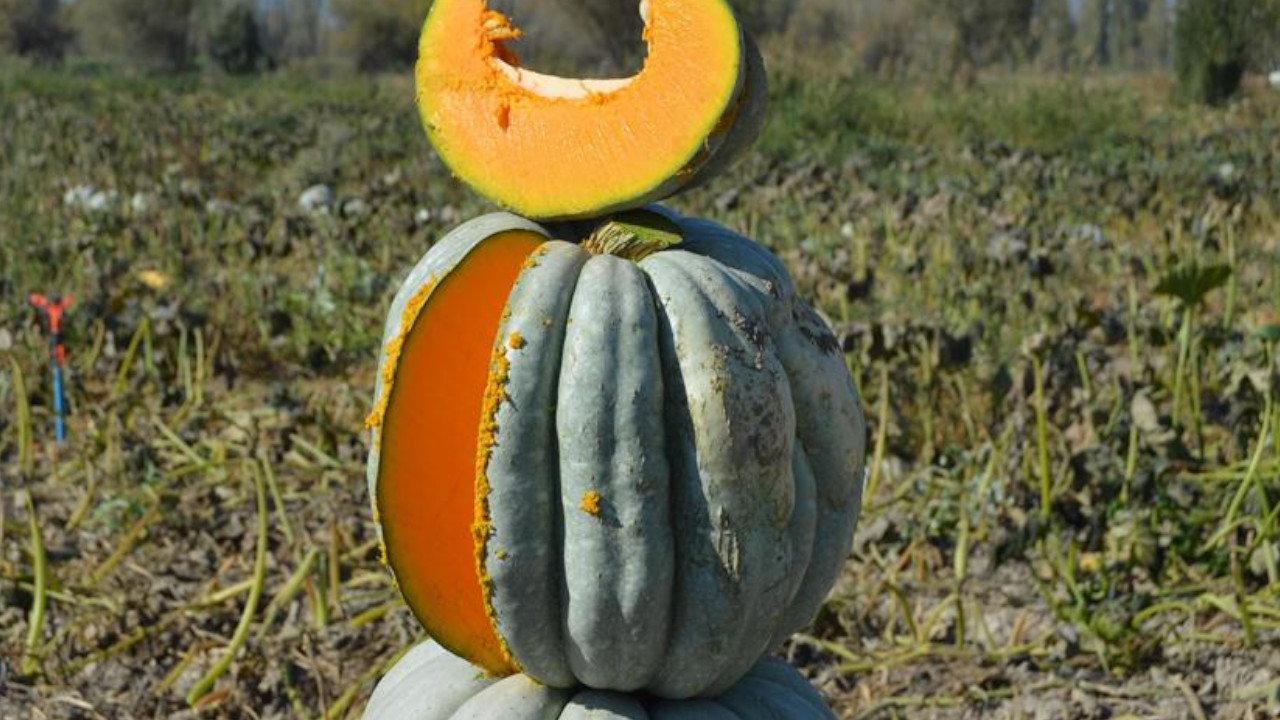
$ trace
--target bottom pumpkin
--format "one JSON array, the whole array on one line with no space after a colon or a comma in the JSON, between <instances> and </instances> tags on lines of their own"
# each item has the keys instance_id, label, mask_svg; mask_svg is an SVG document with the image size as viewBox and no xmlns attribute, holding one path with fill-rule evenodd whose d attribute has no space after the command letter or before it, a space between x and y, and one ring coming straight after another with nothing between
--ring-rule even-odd
<instances>
[{"instance_id":1,"label":"bottom pumpkin","mask_svg":"<svg viewBox=\"0 0 1280 720\"><path fill-rule=\"evenodd\" d=\"M411 650L381 681L364 713L364 720L778 720L834 720L834 715L806 680L782 661L770 658L761 661L744 679L727 692L715 699L671 701L644 696L592 690L561 690L546 688L521 675L495 680L430 641Z\"/></svg>"}]
</instances>

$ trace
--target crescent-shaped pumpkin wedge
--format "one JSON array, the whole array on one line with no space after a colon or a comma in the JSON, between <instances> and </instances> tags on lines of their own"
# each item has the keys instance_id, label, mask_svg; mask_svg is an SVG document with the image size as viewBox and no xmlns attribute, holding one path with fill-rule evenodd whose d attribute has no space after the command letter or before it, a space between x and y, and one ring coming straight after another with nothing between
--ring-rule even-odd
<instances>
[{"instance_id":1,"label":"crescent-shaped pumpkin wedge","mask_svg":"<svg viewBox=\"0 0 1280 720\"><path fill-rule=\"evenodd\" d=\"M503 212L472 221L439 242L413 271L396 298L387 324L368 478L388 562L410 607L438 643L497 677L522 672L549 687L587 687L682 699L724 692L815 614L847 557L860 506L866 431L860 403L837 341L818 315L798 298L785 268L763 248L717 225L657 209L630 212L598 226L583 240L567 225L551 229Z\"/></svg>"},{"instance_id":2,"label":"crescent-shaped pumpkin wedge","mask_svg":"<svg viewBox=\"0 0 1280 720\"><path fill-rule=\"evenodd\" d=\"M587 80L553 77L523 69L509 44L521 35L508 18L488 8L486 0L436 0L424 26L417 69L417 93L422 119L434 147L453 172L482 195L522 216L544 220L582 219L637 208L708 180L755 140L763 125L767 88L764 64L752 40L740 25L727 0L646 0L642 5L648 54L642 71L631 79Z\"/></svg>"}]
</instances>

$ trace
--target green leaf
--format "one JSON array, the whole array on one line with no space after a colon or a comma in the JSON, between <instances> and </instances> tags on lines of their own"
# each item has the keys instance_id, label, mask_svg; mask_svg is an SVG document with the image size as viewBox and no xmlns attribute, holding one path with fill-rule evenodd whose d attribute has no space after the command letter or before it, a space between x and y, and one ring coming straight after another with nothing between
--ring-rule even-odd
<instances>
[{"instance_id":1,"label":"green leaf","mask_svg":"<svg viewBox=\"0 0 1280 720\"><path fill-rule=\"evenodd\" d=\"M1263 327L1256 332L1257 337L1264 342L1271 343L1280 343L1280 324L1272 324Z\"/></svg>"},{"instance_id":2,"label":"green leaf","mask_svg":"<svg viewBox=\"0 0 1280 720\"><path fill-rule=\"evenodd\" d=\"M1203 268L1194 263L1177 268L1165 275L1155 289L1155 295L1176 298L1186 307L1195 307L1201 305L1210 293L1225 286L1233 274L1231 267L1226 265L1216 265Z\"/></svg>"}]
</instances>

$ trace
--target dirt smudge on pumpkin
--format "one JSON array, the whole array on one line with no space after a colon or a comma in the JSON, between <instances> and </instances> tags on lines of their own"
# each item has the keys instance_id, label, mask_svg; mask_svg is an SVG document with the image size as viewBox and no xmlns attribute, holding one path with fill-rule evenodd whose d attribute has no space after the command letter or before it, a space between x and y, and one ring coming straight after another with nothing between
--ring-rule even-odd
<instances>
[{"instance_id":1,"label":"dirt smudge on pumpkin","mask_svg":"<svg viewBox=\"0 0 1280 720\"><path fill-rule=\"evenodd\" d=\"M812 310L798 308L792 313L796 328L802 336L823 353L827 355L836 355L842 353L841 344L835 336L820 319L816 317Z\"/></svg>"}]
</instances>

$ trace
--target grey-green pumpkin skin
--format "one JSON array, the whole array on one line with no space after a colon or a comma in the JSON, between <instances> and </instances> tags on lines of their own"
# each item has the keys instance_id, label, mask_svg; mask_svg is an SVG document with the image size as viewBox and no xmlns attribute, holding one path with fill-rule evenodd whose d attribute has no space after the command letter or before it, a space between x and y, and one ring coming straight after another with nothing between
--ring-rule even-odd
<instances>
[{"instance_id":1,"label":"grey-green pumpkin skin","mask_svg":"<svg viewBox=\"0 0 1280 720\"><path fill-rule=\"evenodd\" d=\"M635 263L612 256L593 256L525 219L502 213L469 222L438 243L411 274L393 304L385 340L398 338L403 310L424 285L449 273L478 245L503 230L532 230L550 239L536 265L522 272L509 298L507 315L495 338L510 365L488 472L491 533L484 556L496 626L522 671L547 686L645 692L670 699L716 696L734 685L764 656L810 622L838 576L848 552L860 509L866 434L861 405L838 343L819 315L799 299L785 267L762 247L711 222L683 218L655 206L680 227L684 243ZM377 499L380 438L375 434L369 466L370 494ZM592 492L600 498L598 514L585 511L583 501ZM519 350L507 346L506 339L518 334L524 341Z\"/></svg>"},{"instance_id":2,"label":"grey-green pumpkin skin","mask_svg":"<svg viewBox=\"0 0 1280 720\"><path fill-rule=\"evenodd\" d=\"M835 720L819 694L794 670L781 661L772 658L761 661L739 683L719 697L708 700L670 701L600 690L579 689L571 690L547 688L521 675L500 680L486 677L478 670L431 642L412 649L382 680L366 708L363 720L779 720Z\"/></svg>"}]
</instances>

